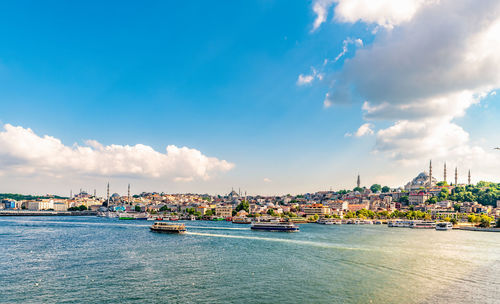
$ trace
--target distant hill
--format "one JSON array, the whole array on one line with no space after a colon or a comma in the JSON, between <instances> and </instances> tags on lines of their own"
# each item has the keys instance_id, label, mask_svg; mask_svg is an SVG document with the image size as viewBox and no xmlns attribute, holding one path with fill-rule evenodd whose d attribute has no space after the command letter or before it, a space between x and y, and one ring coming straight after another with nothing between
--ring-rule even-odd
<instances>
[{"instance_id":1,"label":"distant hill","mask_svg":"<svg viewBox=\"0 0 500 304\"><path fill-rule=\"evenodd\" d=\"M5 193L0 193L0 200L3 199L12 199L17 201L22 200L29 200L46 199L50 198L63 199L67 199L67 197L63 197L55 195L51 196L41 196L25 195L21 194Z\"/></svg>"}]
</instances>

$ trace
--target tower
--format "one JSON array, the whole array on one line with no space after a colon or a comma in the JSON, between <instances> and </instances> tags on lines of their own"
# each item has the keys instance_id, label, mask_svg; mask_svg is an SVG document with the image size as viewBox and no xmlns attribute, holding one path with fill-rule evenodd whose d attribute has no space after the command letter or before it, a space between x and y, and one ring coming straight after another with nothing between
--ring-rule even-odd
<instances>
[{"instance_id":1,"label":"tower","mask_svg":"<svg viewBox=\"0 0 500 304\"><path fill-rule=\"evenodd\" d=\"M470 170L469 168L468 175L468 185L472 184L471 183L471 175Z\"/></svg>"},{"instance_id":2,"label":"tower","mask_svg":"<svg viewBox=\"0 0 500 304\"><path fill-rule=\"evenodd\" d=\"M127 203L130 204L130 184L128 184L128 199Z\"/></svg>"},{"instance_id":3,"label":"tower","mask_svg":"<svg viewBox=\"0 0 500 304\"><path fill-rule=\"evenodd\" d=\"M107 198L106 203L107 201L107 206L109 206L109 181L107 184Z\"/></svg>"},{"instance_id":4,"label":"tower","mask_svg":"<svg viewBox=\"0 0 500 304\"><path fill-rule=\"evenodd\" d=\"M72 190L70 190L70 199L73 197Z\"/></svg>"},{"instance_id":5,"label":"tower","mask_svg":"<svg viewBox=\"0 0 500 304\"><path fill-rule=\"evenodd\" d=\"M457 186L458 184L458 179L457 166L455 169L455 184L453 185Z\"/></svg>"},{"instance_id":6,"label":"tower","mask_svg":"<svg viewBox=\"0 0 500 304\"><path fill-rule=\"evenodd\" d=\"M429 167L429 187L432 187L432 160L430 160Z\"/></svg>"},{"instance_id":7,"label":"tower","mask_svg":"<svg viewBox=\"0 0 500 304\"><path fill-rule=\"evenodd\" d=\"M96 198L96 189L94 189L94 198Z\"/></svg>"},{"instance_id":8,"label":"tower","mask_svg":"<svg viewBox=\"0 0 500 304\"><path fill-rule=\"evenodd\" d=\"M448 181L447 180L446 164L446 163L445 161L444 166L444 182Z\"/></svg>"},{"instance_id":9,"label":"tower","mask_svg":"<svg viewBox=\"0 0 500 304\"><path fill-rule=\"evenodd\" d=\"M357 188L360 188L360 184L361 186L360 181L360 175L358 172L357 181Z\"/></svg>"}]
</instances>

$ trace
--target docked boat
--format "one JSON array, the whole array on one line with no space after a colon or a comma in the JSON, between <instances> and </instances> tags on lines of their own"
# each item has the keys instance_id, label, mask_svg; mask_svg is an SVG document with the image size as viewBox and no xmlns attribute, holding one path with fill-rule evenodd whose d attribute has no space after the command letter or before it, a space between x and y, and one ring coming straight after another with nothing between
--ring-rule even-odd
<instances>
[{"instance_id":1,"label":"docked boat","mask_svg":"<svg viewBox=\"0 0 500 304\"><path fill-rule=\"evenodd\" d=\"M433 221L413 221L410 227L416 229L435 229L436 225L437 224Z\"/></svg>"},{"instance_id":2,"label":"docked boat","mask_svg":"<svg viewBox=\"0 0 500 304\"><path fill-rule=\"evenodd\" d=\"M341 224L341 222L340 221L333 218L320 218L316 223L320 224L329 225Z\"/></svg>"},{"instance_id":3,"label":"docked boat","mask_svg":"<svg viewBox=\"0 0 500 304\"><path fill-rule=\"evenodd\" d=\"M251 224L251 219L246 217L235 217L233 218L232 219L232 223L237 224Z\"/></svg>"},{"instance_id":4,"label":"docked boat","mask_svg":"<svg viewBox=\"0 0 500 304\"><path fill-rule=\"evenodd\" d=\"M453 224L450 222L440 222L435 225L435 229L438 230L444 231L448 230L452 230L453 228Z\"/></svg>"},{"instance_id":5,"label":"docked boat","mask_svg":"<svg viewBox=\"0 0 500 304\"><path fill-rule=\"evenodd\" d=\"M397 220L395 221L389 221L388 223L388 227L409 228L410 228L412 224L412 221L408 220Z\"/></svg>"},{"instance_id":6,"label":"docked boat","mask_svg":"<svg viewBox=\"0 0 500 304\"><path fill-rule=\"evenodd\" d=\"M184 224L172 224L165 222L156 222L150 227L151 231L165 233L181 234L186 232L187 231Z\"/></svg>"},{"instance_id":7,"label":"docked boat","mask_svg":"<svg viewBox=\"0 0 500 304\"><path fill-rule=\"evenodd\" d=\"M251 226L252 231L253 230L275 231L292 232L297 232L299 231L299 227L293 223L291 222L253 222Z\"/></svg>"}]
</instances>

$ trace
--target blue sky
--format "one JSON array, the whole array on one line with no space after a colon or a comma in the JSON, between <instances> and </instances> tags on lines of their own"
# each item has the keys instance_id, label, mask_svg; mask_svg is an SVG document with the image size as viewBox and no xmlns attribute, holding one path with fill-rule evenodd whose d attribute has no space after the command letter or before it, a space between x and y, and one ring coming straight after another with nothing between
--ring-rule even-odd
<instances>
[{"instance_id":1,"label":"blue sky","mask_svg":"<svg viewBox=\"0 0 500 304\"><path fill-rule=\"evenodd\" d=\"M101 3L68 1L31 2L19 1L0 4L0 122L33 130L39 136L48 135L61 140L65 146L84 145L86 140L93 139L104 145L146 145L163 154L167 145L195 149L207 156L230 162L234 167L211 174L209 178L178 182L168 178L129 174L82 174L70 171L46 177L35 173L25 175L6 171L0 179L10 180L0 187L0 192L53 192L65 194L70 189L101 187L107 180L124 189L126 182L136 184L136 191L197 192L221 193L240 187L252 193L298 193L333 188L352 187L359 171L367 185L377 182L398 187L426 167L428 154L402 168L385 152L377 153L377 129L389 128L398 119L369 121L363 118L362 104L367 98L355 90L356 84L349 86L354 92L348 101L334 101L331 107L324 107L325 95L343 78L353 77L344 72L344 61L357 55L355 43L348 44L349 51L336 62L332 61L342 50L344 39L360 39L366 49L377 39L376 23L367 21L339 22L332 18L336 4L327 0L330 18L314 31L313 22L317 18L311 1L152 1L147 4L129 1ZM500 142L499 136L492 130L498 127L498 96L491 95L467 109L467 116L453 117L470 135L485 134ZM313 68L325 78L305 85L297 85L298 76L314 73ZM345 136L366 123L372 124L373 136ZM331 62L323 66L325 58ZM487 117L478 124L479 117Z\"/></svg>"}]
</instances>

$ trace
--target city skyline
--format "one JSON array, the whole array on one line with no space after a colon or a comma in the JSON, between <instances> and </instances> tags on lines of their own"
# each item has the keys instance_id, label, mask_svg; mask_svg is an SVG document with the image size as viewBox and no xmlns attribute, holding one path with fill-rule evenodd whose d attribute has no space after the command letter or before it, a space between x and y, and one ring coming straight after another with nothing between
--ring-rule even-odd
<instances>
[{"instance_id":1,"label":"city skyline","mask_svg":"<svg viewBox=\"0 0 500 304\"><path fill-rule=\"evenodd\" d=\"M457 167L459 183L467 183L470 169L472 184L482 180L499 182L500 152L492 149L500 143L498 131L500 62L500 3L486 0L479 5L473 1L402 1L397 7L390 2L317 0L300 2L278 1L258 1L251 3L171 3L153 2L148 8L132 2L81 5L72 3L22 5L18 3L0 5L0 29L4 42L0 47L0 192L67 195L81 187L104 195L107 181L126 192L128 183L136 191L164 191L168 193L226 193L233 187L245 189L250 194L293 194L332 189L353 189L359 173L363 185L379 184L398 188L426 169L430 158L434 166L433 176L443 180L441 168L446 163L449 181L454 180Z\"/></svg>"}]
</instances>

